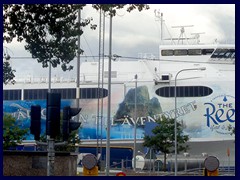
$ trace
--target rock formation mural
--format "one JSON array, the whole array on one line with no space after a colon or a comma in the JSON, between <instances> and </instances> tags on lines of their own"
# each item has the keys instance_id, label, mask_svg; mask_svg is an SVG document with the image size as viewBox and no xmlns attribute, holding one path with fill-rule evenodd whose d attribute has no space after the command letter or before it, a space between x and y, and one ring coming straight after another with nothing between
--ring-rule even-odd
<instances>
[{"instance_id":1,"label":"rock formation mural","mask_svg":"<svg viewBox=\"0 0 240 180\"><path fill-rule=\"evenodd\" d=\"M150 98L148 90L149 89L145 86L139 86L141 87L137 87L136 92L137 95L136 100L137 118L141 117L145 117L152 116L155 114L159 114L163 111L162 110L160 103L156 97ZM119 107L114 117L115 122L121 123L121 119L125 118L126 116L132 118L136 117L135 116L135 88L131 88L127 93L123 101L119 105Z\"/></svg>"}]
</instances>

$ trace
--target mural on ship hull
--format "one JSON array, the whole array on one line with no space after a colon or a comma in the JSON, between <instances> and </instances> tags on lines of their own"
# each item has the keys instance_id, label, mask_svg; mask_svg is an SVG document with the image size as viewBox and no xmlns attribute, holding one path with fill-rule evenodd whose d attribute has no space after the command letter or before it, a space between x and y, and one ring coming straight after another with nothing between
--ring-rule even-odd
<instances>
[{"instance_id":1,"label":"mural on ship hull","mask_svg":"<svg viewBox=\"0 0 240 180\"><path fill-rule=\"evenodd\" d=\"M154 92L151 94L149 90L150 88L146 86L140 86L136 88L129 88L125 95L121 85L112 90L111 120L111 129L110 133L111 139L134 139L135 91L137 92L137 117L136 121L137 131L136 137L139 139L143 138L144 134L144 128L145 122L154 122L163 115L169 118L175 118L174 98L163 98L157 97ZM178 101L177 114L177 120L182 122L185 128L184 133L189 135L192 138L232 138L227 128L229 124L235 127L235 97L227 94L220 94L209 97L197 98L188 98ZM80 116L80 120L82 123L79 132L81 139L94 139L99 138L106 139L107 115L107 98L103 98L103 116L98 118L96 115L97 100L87 100L81 99L80 102L82 109ZM46 100L34 100L28 101L3 101L3 109L4 113L11 113L17 120L16 125L25 128L30 128L30 109L31 105L40 105L42 109L41 132L44 133L46 124ZM66 106L75 106L76 102L75 100L61 100L61 109ZM33 136L29 133L28 140L34 140ZM97 124L99 125L97 129Z\"/></svg>"}]
</instances>

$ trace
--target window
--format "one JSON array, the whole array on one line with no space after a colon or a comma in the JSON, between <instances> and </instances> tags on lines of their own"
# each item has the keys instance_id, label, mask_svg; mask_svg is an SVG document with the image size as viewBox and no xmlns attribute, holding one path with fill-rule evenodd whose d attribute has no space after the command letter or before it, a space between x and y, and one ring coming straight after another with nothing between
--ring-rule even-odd
<instances>
[{"instance_id":1,"label":"window","mask_svg":"<svg viewBox=\"0 0 240 180\"><path fill-rule=\"evenodd\" d=\"M211 88L204 86L177 86L176 89L177 93L177 97L200 97L207 96L211 94L212 94L213 90ZM175 97L175 88L174 86L170 86L168 87L163 87L156 90L156 94L159 96L164 97Z\"/></svg>"},{"instance_id":2,"label":"window","mask_svg":"<svg viewBox=\"0 0 240 180\"><path fill-rule=\"evenodd\" d=\"M52 92L56 93L60 93L61 95L61 99L76 99L76 89L74 88L69 88L65 89L61 88L63 89L53 89Z\"/></svg>"},{"instance_id":3,"label":"window","mask_svg":"<svg viewBox=\"0 0 240 180\"><path fill-rule=\"evenodd\" d=\"M37 94L36 99L46 99L47 98L47 94L48 90L46 89L38 89L37 91L35 89L35 92L37 92Z\"/></svg>"},{"instance_id":4,"label":"window","mask_svg":"<svg viewBox=\"0 0 240 180\"><path fill-rule=\"evenodd\" d=\"M168 49L170 50L161 50L161 55L164 56L177 56L190 55L188 56L197 55L209 55L213 53L214 49L178 49L172 50Z\"/></svg>"},{"instance_id":5,"label":"window","mask_svg":"<svg viewBox=\"0 0 240 180\"><path fill-rule=\"evenodd\" d=\"M202 55L209 55L213 53L214 49L202 49Z\"/></svg>"},{"instance_id":6,"label":"window","mask_svg":"<svg viewBox=\"0 0 240 180\"><path fill-rule=\"evenodd\" d=\"M201 49L188 49L188 55L201 55L202 53L201 54Z\"/></svg>"},{"instance_id":7,"label":"window","mask_svg":"<svg viewBox=\"0 0 240 180\"><path fill-rule=\"evenodd\" d=\"M173 54L173 50L161 50L162 57L163 56L173 56L174 52Z\"/></svg>"},{"instance_id":8,"label":"window","mask_svg":"<svg viewBox=\"0 0 240 180\"><path fill-rule=\"evenodd\" d=\"M108 96L108 91L106 89L96 88L81 88L80 91L80 99L97 99L99 96L99 98L103 98L107 96Z\"/></svg>"},{"instance_id":9,"label":"window","mask_svg":"<svg viewBox=\"0 0 240 180\"><path fill-rule=\"evenodd\" d=\"M216 50L211 57L211 58L215 58L219 59L224 58L222 59L229 58L233 58L233 57L235 54L235 50L233 49L216 49Z\"/></svg>"},{"instance_id":10,"label":"window","mask_svg":"<svg viewBox=\"0 0 240 180\"><path fill-rule=\"evenodd\" d=\"M15 90L4 90L3 93L3 100L21 100L21 90L19 89Z\"/></svg>"},{"instance_id":11,"label":"window","mask_svg":"<svg viewBox=\"0 0 240 180\"><path fill-rule=\"evenodd\" d=\"M174 50L174 55L177 56L187 55L188 54L188 50L184 49L180 49L178 50Z\"/></svg>"},{"instance_id":12,"label":"window","mask_svg":"<svg viewBox=\"0 0 240 180\"><path fill-rule=\"evenodd\" d=\"M95 99L108 96L108 90L100 88L98 92L98 88L80 88L80 99ZM47 95L48 89L25 89L24 92L24 100L34 100L47 99ZM61 88L59 89L51 89L51 92L56 93L60 93L61 95L61 99L76 99L76 88ZM4 100L21 100L21 90L4 90L3 94L4 98Z\"/></svg>"},{"instance_id":13,"label":"window","mask_svg":"<svg viewBox=\"0 0 240 180\"><path fill-rule=\"evenodd\" d=\"M217 59L218 58L224 58L224 57L228 50L226 49L222 49L218 55Z\"/></svg>"},{"instance_id":14,"label":"window","mask_svg":"<svg viewBox=\"0 0 240 180\"><path fill-rule=\"evenodd\" d=\"M224 58L229 58L231 56L232 52L229 51L225 53Z\"/></svg>"},{"instance_id":15,"label":"window","mask_svg":"<svg viewBox=\"0 0 240 180\"><path fill-rule=\"evenodd\" d=\"M48 90L46 89L25 89L24 92L24 100L34 100L32 99L36 100L41 99L45 99L47 98L47 94Z\"/></svg>"},{"instance_id":16,"label":"window","mask_svg":"<svg viewBox=\"0 0 240 180\"><path fill-rule=\"evenodd\" d=\"M230 59L234 58L235 54L235 50L234 49L230 49L224 54L224 58L230 58Z\"/></svg>"}]
</instances>

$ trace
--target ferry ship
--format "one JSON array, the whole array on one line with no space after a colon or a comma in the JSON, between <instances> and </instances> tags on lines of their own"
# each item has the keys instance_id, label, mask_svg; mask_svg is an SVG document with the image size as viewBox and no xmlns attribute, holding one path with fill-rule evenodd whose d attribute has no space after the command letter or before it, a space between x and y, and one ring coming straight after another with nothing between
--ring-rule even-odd
<instances>
[{"instance_id":1,"label":"ferry ship","mask_svg":"<svg viewBox=\"0 0 240 180\"><path fill-rule=\"evenodd\" d=\"M168 118L175 118L183 124L184 128L183 132L191 138L188 143L190 147L189 153L191 156L212 155L219 157L222 163L231 162L232 166L235 162L235 137L228 129L229 125L235 128L235 45L231 44L184 44L166 45L160 44L159 49L159 58L150 55L142 54L137 60L119 57L112 58L111 73L108 72L109 59L101 58L99 62L91 61L86 61L81 63L80 68L80 90L76 83L77 78L67 79L63 77L57 77L51 78L51 91L61 93L61 109L66 106L70 106L75 107L79 104L82 109L80 113L79 120L81 124L79 131L79 135L83 145L95 145L100 146L106 144L108 104L108 97L111 96L110 121L111 121L110 138L112 145L123 145L133 146L135 117L135 106L137 111L136 124L136 132L137 146L138 150L143 151L142 145L144 134L149 131L147 124L149 122L154 122L163 115ZM30 107L37 104L41 106L42 110L41 132L45 133L46 117L46 98L49 85L47 77L32 77L22 79L16 79L15 85L11 84L3 85L3 112L12 114L17 120L17 124L24 128L30 128ZM109 73L111 76L111 93L108 89L108 79ZM33 142L33 136L29 135L26 141ZM184 32L183 26L180 33ZM136 91L136 101L134 99Z\"/></svg>"},{"instance_id":2,"label":"ferry ship","mask_svg":"<svg viewBox=\"0 0 240 180\"><path fill-rule=\"evenodd\" d=\"M235 138L228 129L229 124L235 128L235 45L220 45L218 44L206 45L195 44L197 45L160 45L159 50L160 54L159 59L149 58L142 58L138 60L120 59L113 60L111 66L111 125L110 134L111 144L124 144L132 145L134 136L134 108L136 103L137 110L136 128L137 126L136 136L138 145L141 144L146 130L144 125L148 122L154 122L163 115L169 118L175 118L175 110L177 110L177 120L182 122L184 126L184 133L189 135L190 139L189 143L190 147L189 154L198 155L202 153L208 153L227 160L227 149L231 151L231 161L235 161ZM96 140L104 144L106 140L108 89L108 58L101 62L82 62L80 66L80 97L79 104L82 109L80 115L81 127L79 131L79 135L83 144L96 144ZM46 95L48 90L48 82L47 78L41 78L33 77L22 81L16 81L15 85L9 84L3 86L3 109L4 113L9 113L16 117L18 125L24 128L30 128L30 109L31 105L40 104L42 109L42 133L45 132ZM68 106L76 107L77 102L76 97L77 88L75 79L69 80L62 78L52 78L52 92L57 92L61 93L61 108ZM104 78L99 81L99 65L105 69L100 73ZM33 140L33 136L29 135L27 140ZM174 92L175 84L177 89L176 98ZM136 90L137 96L136 102L134 98ZM175 101L177 101L177 105L175 108Z\"/></svg>"}]
</instances>

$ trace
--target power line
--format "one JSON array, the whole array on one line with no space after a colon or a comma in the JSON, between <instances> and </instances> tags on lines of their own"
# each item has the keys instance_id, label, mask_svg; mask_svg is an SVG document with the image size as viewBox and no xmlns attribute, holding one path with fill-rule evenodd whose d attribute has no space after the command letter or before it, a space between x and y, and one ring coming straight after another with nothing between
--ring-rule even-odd
<instances>
[{"instance_id":1,"label":"power line","mask_svg":"<svg viewBox=\"0 0 240 180\"><path fill-rule=\"evenodd\" d=\"M90 57L93 57L94 61L96 59L94 57L96 56L93 56L93 54L87 40L86 39L84 35L83 33L83 35L84 39L90 52L92 56ZM85 55L85 57L86 57L86 56ZM98 57L98 56L97 55L97 57Z\"/></svg>"},{"instance_id":2,"label":"power line","mask_svg":"<svg viewBox=\"0 0 240 180\"><path fill-rule=\"evenodd\" d=\"M192 61L176 60L169 60L165 59L153 58L142 58L138 57L126 56L119 56L119 58L131 59L138 60L145 60L160 61L178 63L180 62L185 63L192 63L209 64L221 64L230 65L230 63L224 62L215 62L217 61L211 62L206 62L196 61ZM11 57L11 59L34 59L31 57ZM83 57L88 58L94 58L95 61L95 58L99 57L99 55L94 55L88 56L86 55ZM108 55L103 56L106 57L108 57ZM73 58L76 59L76 58L77 57Z\"/></svg>"}]
</instances>

